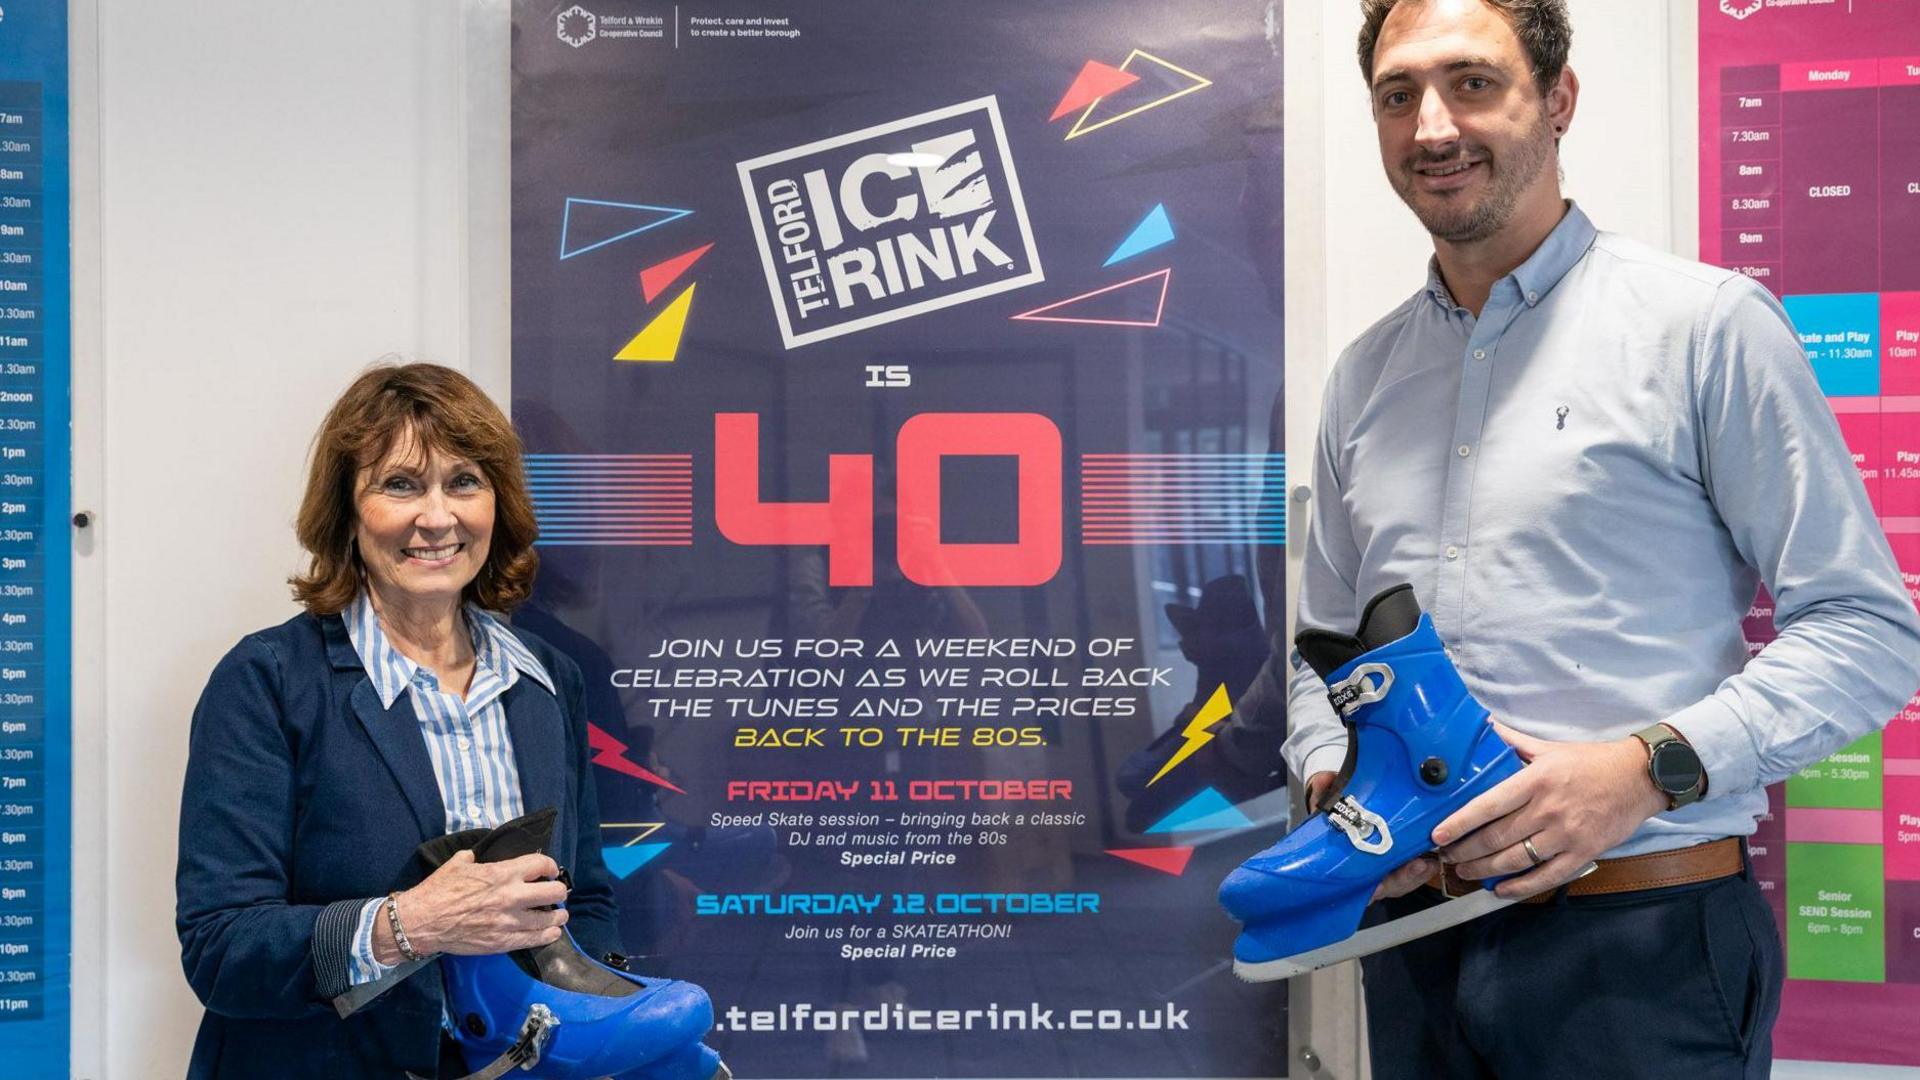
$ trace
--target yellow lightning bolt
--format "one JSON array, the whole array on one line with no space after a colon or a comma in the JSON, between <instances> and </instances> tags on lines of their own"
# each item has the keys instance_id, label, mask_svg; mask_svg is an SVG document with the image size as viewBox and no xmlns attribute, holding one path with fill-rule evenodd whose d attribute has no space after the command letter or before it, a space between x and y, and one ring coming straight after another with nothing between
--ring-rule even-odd
<instances>
[{"instance_id":1,"label":"yellow lightning bolt","mask_svg":"<svg viewBox=\"0 0 1920 1080\"><path fill-rule=\"evenodd\" d=\"M1225 683L1219 685L1207 701L1189 722L1182 733L1184 743L1159 770L1149 782L1149 787L1216 737L1209 729L1212 725L1230 715L1233 710Z\"/></svg>"},{"instance_id":2,"label":"yellow lightning bolt","mask_svg":"<svg viewBox=\"0 0 1920 1080\"><path fill-rule=\"evenodd\" d=\"M604 822L600 825L602 829L634 829L643 830L622 846L633 846L646 839L665 826L665 822L650 823L642 822L626 823Z\"/></svg>"}]
</instances>

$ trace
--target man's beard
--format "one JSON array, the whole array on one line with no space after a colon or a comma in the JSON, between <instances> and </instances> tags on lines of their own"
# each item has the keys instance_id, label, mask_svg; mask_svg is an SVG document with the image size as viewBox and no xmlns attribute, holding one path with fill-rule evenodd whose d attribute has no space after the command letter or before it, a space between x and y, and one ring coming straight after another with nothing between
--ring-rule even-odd
<instances>
[{"instance_id":1,"label":"man's beard","mask_svg":"<svg viewBox=\"0 0 1920 1080\"><path fill-rule=\"evenodd\" d=\"M1512 145L1504 155L1495 159L1481 146L1460 142L1455 152L1441 159L1424 154L1404 164L1393 180L1397 192L1432 236L1453 243L1470 243L1485 240L1500 231L1510 219L1523 191L1532 183L1549 161L1554 139L1545 113L1526 139ZM1423 202L1416 188L1418 166L1445 165L1470 156L1483 160L1492 171L1490 185L1475 205L1451 201L1459 197L1429 197Z\"/></svg>"}]
</instances>

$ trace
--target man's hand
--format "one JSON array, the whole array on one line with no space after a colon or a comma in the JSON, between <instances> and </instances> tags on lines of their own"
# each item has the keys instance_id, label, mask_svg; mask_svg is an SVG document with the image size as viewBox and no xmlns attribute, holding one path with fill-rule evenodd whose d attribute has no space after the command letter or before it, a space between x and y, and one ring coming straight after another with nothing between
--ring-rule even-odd
<instances>
[{"instance_id":1,"label":"man's hand","mask_svg":"<svg viewBox=\"0 0 1920 1080\"><path fill-rule=\"evenodd\" d=\"M1439 861L1433 855L1423 855L1395 870L1376 887L1371 901L1401 896L1411 892L1430 879L1439 868ZM1322 799L1337 774L1323 770L1308 779L1307 804L1309 812L1319 812Z\"/></svg>"},{"instance_id":2,"label":"man's hand","mask_svg":"<svg viewBox=\"0 0 1920 1080\"><path fill-rule=\"evenodd\" d=\"M1626 839L1647 818L1666 809L1667 797L1655 788L1648 773L1646 746L1633 736L1605 743L1553 742L1524 735L1496 722L1495 730L1529 765L1519 773L1478 797L1434 828L1432 840L1460 877L1472 880L1519 873L1493 890L1502 898L1519 899L1568 883L1588 862ZM1542 861L1536 866L1522 842L1530 839Z\"/></svg>"}]
</instances>

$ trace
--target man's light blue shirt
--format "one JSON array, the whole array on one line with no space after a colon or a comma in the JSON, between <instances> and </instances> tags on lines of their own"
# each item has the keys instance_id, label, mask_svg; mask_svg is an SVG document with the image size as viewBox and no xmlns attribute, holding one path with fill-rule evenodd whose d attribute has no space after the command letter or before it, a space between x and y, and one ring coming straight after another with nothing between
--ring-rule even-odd
<instances>
[{"instance_id":1,"label":"man's light blue shirt","mask_svg":"<svg viewBox=\"0 0 1920 1080\"><path fill-rule=\"evenodd\" d=\"M523 673L554 693L554 682L544 667L498 619L473 604L463 608L475 655L475 668L466 694L441 688L436 676L394 648L364 590L342 615L352 643L384 708L389 708L406 692L426 746L445 809L446 832L494 827L523 815L522 795L503 697ZM371 981L394 969L374 959L371 936L385 898L371 899L362 909L348 966L350 986Z\"/></svg>"},{"instance_id":2,"label":"man's light blue shirt","mask_svg":"<svg viewBox=\"0 0 1920 1080\"><path fill-rule=\"evenodd\" d=\"M1763 787L1885 725L1920 685L1920 621L1805 352L1778 302L1749 279L1598 231L1574 205L1533 256L1496 284L1478 319L1454 302L1434 265L1426 287L1359 337L1339 359L1324 393L1297 625L1352 631L1367 600L1395 584L1411 581L1471 690L1503 723L1543 739L1612 740L1665 720L1698 749L1710 782L1703 802L1652 818L1609 856L1628 855L1750 833L1768 806ZM1302 777L1340 767L1347 739L1319 680L1294 654L1286 761ZM1774 596L1777 638L1749 661L1741 624L1762 582Z\"/></svg>"}]
</instances>

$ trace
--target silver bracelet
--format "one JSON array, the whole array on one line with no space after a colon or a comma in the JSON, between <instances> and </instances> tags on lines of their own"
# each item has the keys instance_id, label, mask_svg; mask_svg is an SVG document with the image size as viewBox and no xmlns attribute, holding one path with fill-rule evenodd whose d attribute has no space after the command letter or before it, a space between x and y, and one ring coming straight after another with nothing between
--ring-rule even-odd
<instances>
[{"instance_id":1,"label":"silver bracelet","mask_svg":"<svg viewBox=\"0 0 1920 1080\"><path fill-rule=\"evenodd\" d=\"M396 943L404 959L410 962L420 961L424 958L414 950L401 924L397 909L397 892L388 893L384 907L388 921Z\"/></svg>"}]
</instances>

